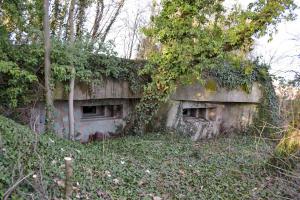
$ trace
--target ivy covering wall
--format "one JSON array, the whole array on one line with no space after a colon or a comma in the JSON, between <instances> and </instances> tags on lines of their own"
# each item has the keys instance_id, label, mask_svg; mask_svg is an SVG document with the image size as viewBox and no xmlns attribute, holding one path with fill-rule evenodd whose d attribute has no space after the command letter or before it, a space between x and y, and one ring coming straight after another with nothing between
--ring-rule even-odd
<instances>
[{"instance_id":1,"label":"ivy covering wall","mask_svg":"<svg viewBox=\"0 0 300 200\"><path fill-rule=\"evenodd\" d=\"M178 84L175 88L180 84L186 85L193 84L199 84L209 90L215 91L219 88L225 88L229 90L237 89L241 89L246 93L250 93L254 83L258 83L262 94L261 102L258 106L258 111L254 121L257 129L262 129L267 134L271 134L275 127L279 128L281 124L278 101L273 84L273 78L269 72L270 66L262 63L261 64L258 59L254 61L246 60L235 63L229 60L227 62L221 63L218 66L202 71L202 75L200 80L194 79L190 79L185 82L178 82ZM152 130L153 125L157 112L162 106L166 106L166 101L167 103L171 95L165 96L161 96L155 92L153 92L149 86L152 82L144 85L144 94L134 113L128 121L129 122L128 133L141 134Z\"/></svg>"}]
</instances>

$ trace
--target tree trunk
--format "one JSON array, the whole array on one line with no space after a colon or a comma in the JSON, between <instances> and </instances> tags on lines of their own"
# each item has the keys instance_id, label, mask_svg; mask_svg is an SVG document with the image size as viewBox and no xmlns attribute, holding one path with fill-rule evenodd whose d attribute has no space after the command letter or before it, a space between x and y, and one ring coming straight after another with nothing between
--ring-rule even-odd
<instances>
[{"instance_id":1,"label":"tree trunk","mask_svg":"<svg viewBox=\"0 0 300 200\"><path fill-rule=\"evenodd\" d=\"M66 157L64 158L65 162L65 199L68 200L72 198L73 187L72 182L73 169L72 168L72 158L68 157Z\"/></svg>"},{"instance_id":2,"label":"tree trunk","mask_svg":"<svg viewBox=\"0 0 300 200\"><path fill-rule=\"evenodd\" d=\"M101 20L102 20L104 8L104 4L103 0L98 0L97 3L96 15L95 17L94 24L91 31L91 35L93 40L97 40L96 39L98 32Z\"/></svg>"},{"instance_id":3,"label":"tree trunk","mask_svg":"<svg viewBox=\"0 0 300 200\"><path fill-rule=\"evenodd\" d=\"M51 26L51 31L52 35L56 35L56 32L58 28L59 18L59 13L61 12L60 8L60 4L59 0L54 0L53 10L52 13L54 14L52 14L50 26Z\"/></svg>"},{"instance_id":4,"label":"tree trunk","mask_svg":"<svg viewBox=\"0 0 300 200\"><path fill-rule=\"evenodd\" d=\"M44 16L43 20L44 26L44 48L45 52L44 57L44 68L46 97L46 131L53 131L54 126L53 125L53 115L54 107L52 94L51 85L51 73L50 52L51 48L50 39L49 16L49 0L44 0L43 8L44 10Z\"/></svg>"},{"instance_id":5,"label":"tree trunk","mask_svg":"<svg viewBox=\"0 0 300 200\"><path fill-rule=\"evenodd\" d=\"M68 14L69 0L66 0L62 6L61 4L62 8L58 11L61 13L57 16L59 17L56 19L58 21L57 24L58 25L57 30L58 28L57 33L57 38L62 39L64 38L63 33L64 28L67 36L68 26L66 25L65 27L65 19ZM55 7L54 8L55 10Z\"/></svg>"},{"instance_id":6,"label":"tree trunk","mask_svg":"<svg viewBox=\"0 0 300 200\"><path fill-rule=\"evenodd\" d=\"M87 4L88 4L87 0L79 0L77 20L76 29L76 38L81 38L83 36L84 28L84 23L86 19L86 12Z\"/></svg>"},{"instance_id":7,"label":"tree trunk","mask_svg":"<svg viewBox=\"0 0 300 200\"><path fill-rule=\"evenodd\" d=\"M70 139L74 140L75 138L74 117L74 96L75 78L75 74L76 72L74 66L70 66L72 67L72 71L73 77L71 78L69 86L70 88L68 101L69 107L69 139Z\"/></svg>"},{"instance_id":8,"label":"tree trunk","mask_svg":"<svg viewBox=\"0 0 300 200\"><path fill-rule=\"evenodd\" d=\"M75 139L74 117L74 93L75 81L76 71L74 66L72 63L71 68L72 78L71 78L69 86L70 88L68 101L69 107L69 138L73 140ZM69 39L70 45L73 45L75 40L74 23L74 16L75 0L72 0L70 5L69 16Z\"/></svg>"}]
</instances>

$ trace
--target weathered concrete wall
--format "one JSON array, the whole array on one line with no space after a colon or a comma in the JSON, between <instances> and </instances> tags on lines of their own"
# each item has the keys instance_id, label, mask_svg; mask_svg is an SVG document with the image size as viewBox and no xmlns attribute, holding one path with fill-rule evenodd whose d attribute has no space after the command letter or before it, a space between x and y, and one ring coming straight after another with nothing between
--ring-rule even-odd
<instances>
[{"instance_id":1,"label":"weathered concrete wall","mask_svg":"<svg viewBox=\"0 0 300 200\"><path fill-rule=\"evenodd\" d=\"M215 91L214 91L207 89L199 84L190 85L186 86L182 86L178 87L176 91L171 97L172 100L185 101L211 102L228 102L235 103L233 102L240 103L259 103L260 99L263 96L259 87L259 85L260 84L254 83L250 92L251 93L247 93L241 89L228 90L228 89L223 88L219 88L217 87Z\"/></svg>"},{"instance_id":2,"label":"weathered concrete wall","mask_svg":"<svg viewBox=\"0 0 300 200\"><path fill-rule=\"evenodd\" d=\"M221 114L223 121L221 125L221 132L229 132L233 130L243 130L253 123L253 120L257 113L257 104L235 103L229 103L224 105L224 108Z\"/></svg>"},{"instance_id":3,"label":"weathered concrete wall","mask_svg":"<svg viewBox=\"0 0 300 200\"><path fill-rule=\"evenodd\" d=\"M170 101L171 107L167 115L166 125L168 128L183 132L192 136L192 139L196 141L202 139L211 138L223 133L234 131L241 131L247 128L251 124L256 113L257 104L247 103L208 103L189 101L174 101ZM194 117L184 116L184 109L194 109L192 108L200 109L206 113L201 117Z\"/></svg>"},{"instance_id":4,"label":"weathered concrete wall","mask_svg":"<svg viewBox=\"0 0 300 200\"><path fill-rule=\"evenodd\" d=\"M74 104L75 131L76 135L76 140L87 141L89 136L90 135L99 132L103 133L107 135L116 132L118 128L122 128L125 124L125 120L124 120L133 109L137 102L135 99L105 99L101 100L95 100L75 101ZM117 118L113 117L109 118L105 117L87 118L83 118L82 106L100 106L102 105L122 105L123 109L122 116ZM67 137L69 128L68 127L68 101L55 101L55 112L54 110L55 118L55 130L58 135L62 137ZM44 131L45 115L44 103L40 103L33 111L33 113L37 119L36 129L39 133Z\"/></svg>"},{"instance_id":5,"label":"weathered concrete wall","mask_svg":"<svg viewBox=\"0 0 300 200\"><path fill-rule=\"evenodd\" d=\"M131 91L130 88L128 81L112 79L104 79L102 84L93 86L91 87L83 83L76 83L74 93L74 100L82 100L103 99L132 99L139 98L141 94L136 94ZM54 94L54 99L57 100L66 100L68 99L68 95L64 89L64 87L62 84L58 84L55 89Z\"/></svg>"}]
</instances>

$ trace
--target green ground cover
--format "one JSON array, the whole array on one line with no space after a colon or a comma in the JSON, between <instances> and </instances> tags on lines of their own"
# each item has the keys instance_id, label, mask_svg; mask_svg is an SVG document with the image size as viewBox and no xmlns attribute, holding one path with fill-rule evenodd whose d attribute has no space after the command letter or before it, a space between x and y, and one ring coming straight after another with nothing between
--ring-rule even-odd
<instances>
[{"instance_id":1,"label":"green ground cover","mask_svg":"<svg viewBox=\"0 0 300 200\"><path fill-rule=\"evenodd\" d=\"M155 196L165 199L295 199L300 190L294 179L284 176L280 176L268 167L269 152L273 151L273 144L253 136L238 135L224 136L217 139L195 143L188 138L174 133L155 133L142 136L131 136L84 145L64 140L52 135L43 135L37 138L39 142L35 142L37 136L28 129L0 116L1 149L0 160L0 196L21 177L31 173L42 172L42 186L45 190L48 197L62 197L63 193L62 181L64 177L64 164L63 157L68 156L74 157L74 199L151 199ZM39 199L41 195L34 188L32 177L30 176L17 187L12 194L13 199ZM297 175L289 173L290 177Z\"/></svg>"}]
</instances>

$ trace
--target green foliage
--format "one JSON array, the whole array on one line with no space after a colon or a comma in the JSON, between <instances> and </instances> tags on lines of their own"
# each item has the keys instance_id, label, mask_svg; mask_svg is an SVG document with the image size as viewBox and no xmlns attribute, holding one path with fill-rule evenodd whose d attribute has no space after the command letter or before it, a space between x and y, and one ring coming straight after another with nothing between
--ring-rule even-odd
<instances>
[{"instance_id":1,"label":"green foliage","mask_svg":"<svg viewBox=\"0 0 300 200\"><path fill-rule=\"evenodd\" d=\"M248 92L258 75L251 63L246 58L247 53L250 51L253 43L253 36L262 36L266 34L270 25L275 25L283 19L289 20L294 18L292 12L296 7L292 0L287 0L258 1L250 5L247 10L242 10L239 6L235 6L232 10L226 10L223 5L223 1L215 0L196 0L192 1L184 0L162 0L162 9L159 14L153 18L151 27L144 29L144 33L154 41L160 47L160 51L155 51L150 55L148 64L142 72L142 74L149 74L153 80L144 88L144 96L141 103L138 107L142 114L147 116L140 117L141 113L136 115L137 118L138 130L142 130L155 114L158 109L160 103L167 101L171 93L175 90L177 85L184 83L194 83L198 81L203 84L204 72L211 70L217 74L220 83L230 88L237 87L241 87ZM223 67L224 63L230 65L230 67ZM150 110L148 104L153 103ZM225 74L217 72L223 70Z\"/></svg>"},{"instance_id":2,"label":"green foliage","mask_svg":"<svg viewBox=\"0 0 300 200\"><path fill-rule=\"evenodd\" d=\"M37 40L41 41L42 30L43 2L39 0L23 1L25 0L14 0L12 1L2 1L0 9L0 26L5 28L9 33L14 34L14 37L16 44L23 44L26 42L34 42Z\"/></svg>"},{"instance_id":3,"label":"green foliage","mask_svg":"<svg viewBox=\"0 0 300 200\"><path fill-rule=\"evenodd\" d=\"M16 123L1 116L0 117L0 197L2 198L4 193L6 189L16 181L19 177L24 176L28 174L37 170L38 162L37 155L35 151L33 151L35 145L35 135L27 128ZM25 188L26 189L22 191L28 192L27 184L24 184Z\"/></svg>"},{"instance_id":4,"label":"green foliage","mask_svg":"<svg viewBox=\"0 0 300 200\"><path fill-rule=\"evenodd\" d=\"M0 59L0 80L2 79L3 83L0 87L1 94L0 95L1 103L4 108L5 106L15 108L18 104L23 103L23 104L28 102L28 98L27 98L23 95L31 93L31 88L32 90L31 84L36 83L37 83L37 77L33 74L27 71L20 69L15 63L2 61Z\"/></svg>"},{"instance_id":5,"label":"green foliage","mask_svg":"<svg viewBox=\"0 0 300 200\"><path fill-rule=\"evenodd\" d=\"M63 82L68 82L71 78L75 76L76 80L86 82L91 82L93 77L99 76L98 72L93 73L89 68L88 59L92 53L91 44L81 41L77 41L72 45L67 42L57 40L53 40L52 45L51 57L51 61L53 66L53 76L54 81ZM71 74L71 66L74 66L76 70L76 74Z\"/></svg>"},{"instance_id":6,"label":"green foliage","mask_svg":"<svg viewBox=\"0 0 300 200\"><path fill-rule=\"evenodd\" d=\"M95 53L93 44L82 40L76 41L72 46L68 42L52 39L51 59L52 71L53 75L52 80L52 89L57 82L64 83L68 83L72 76L76 76L76 81L91 84L100 84L102 79L106 77L127 80L131 83L132 89L136 92L141 91L142 81L147 80L137 75L138 68L142 66L143 62L138 62L126 60L115 57L111 46L100 46ZM44 53L43 44L38 42L30 44L15 45L9 39L5 29L1 29L5 35L0 37L0 52L4 52L0 56L0 77L1 85L0 89L1 95L0 101L2 107L19 107L32 101L43 98L43 88L40 88L44 83L42 66L44 65ZM71 74L71 66L75 66L76 74ZM42 91L39 93L36 91Z\"/></svg>"},{"instance_id":7,"label":"green foliage","mask_svg":"<svg viewBox=\"0 0 300 200\"><path fill-rule=\"evenodd\" d=\"M218 67L204 71L208 74L204 75L208 78L210 78L215 79L219 86L224 87L230 89L235 89L240 87L244 89L245 92L250 92L252 85L255 81L258 81L258 77L263 74L260 72L266 71L267 73L268 69L269 68L260 66L258 63L251 63L251 62L246 60L246 61L239 60L238 63L230 62L228 58L228 62L219 65Z\"/></svg>"},{"instance_id":8,"label":"green foliage","mask_svg":"<svg viewBox=\"0 0 300 200\"><path fill-rule=\"evenodd\" d=\"M144 66L144 61L138 61L128 60L116 57L114 51L112 50L110 45L106 46L100 46L97 52L94 52L94 48L92 44L88 43L89 42L76 41L74 45L70 46L68 43L64 43L60 41L53 41L53 48L51 53L51 57L53 68L54 81L61 82L65 82L69 81L72 76L75 76L78 82L83 82L89 84L100 84L104 78L109 78L129 81L131 88L134 92L140 92L143 84L147 79L146 77L140 76L137 74L140 68ZM70 66L74 66L76 70L76 74L72 75Z\"/></svg>"},{"instance_id":9,"label":"green foliage","mask_svg":"<svg viewBox=\"0 0 300 200\"><path fill-rule=\"evenodd\" d=\"M278 145L277 144L276 150L278 154L278 155L283 156L287 156L298 153L298 152L300 149L300 134L299 130L293 130L294 129L287 131L287 132L283 138Z\"/></svg>"},{"instance_id":10,"label":"green foliage","mask_svg":"<svg viewBox=\"0 0 300 200\"><path fill-rule=\"evenodd\" d=\"M6 118L0 117L0 135L2 143L1 151L0 168L0 197L8 187L9 188L19 176L33 172L38 174L42 171L43 184L50 199L63 197L63 187L58 186L57 181L64 180L64 156L71 156L74 160L73 164L74 172L74 199L77 194L83 199L100 199L101 193L109 195L113 199L148 199L150 194L168 199L270 199L295 198L298 193L298 186L285 176L278 177L267 172L264 168L269 157L267 152L272 151L272 146L269 142L262 139L257 140L250 136L240 136L226 137L197 144L193 143L190 138L175 134L155 133L143 136L130 136L102 142L84 145L64 140L48 134L41 135L35 140L36 135L27 128L21 126ZM41 199L32 187L33 179L30 177L16 188L12 195L16 198L26 199L30 193L32 199Z\"/></svg>"},{"instance_id":11,"label":"green foliage","mask_svg":"<svg viewBox=\"0 0 300 200\"><path fill-rule=\"evenodd\" d=\"M38 97L36 93L38 86L38 74L40 73L39 69L43 62L43 50L41 44L36 43L29 45L20 44L16 45L11 42L7 31L0 26L0 31L3 35L1 33L0 42L0 104L2 108L15 108L27 104L34 99L37 99ZM36 94L36 97L32 96Z\"/></svg>"},{"instance_id":12,"label":"green foliage","mask_svg":"<svg viewBox=\"0 0 300 200\"><path fill-rule=\"evenodd\" d=\"M43 17L43 1L37 0L14 0L12 1L1 1L0 14L0 58L1 64L0 76L1 92L0 107L1 110L11 107L17 107L28 106L31 101L36 100L42 100L44 93L44 76L43 72L44 60L44 48L43 25L42 21ZM134 90L140 90L140 82L141 78L137 77L137 70L132 70L135 66L123 65L123 63L128 63L114 57L116 54L113 49L113 45L111 41L105 43L96 39L91 37L91 33L85 29L86 20L85 13L89 6L95 3L94 1L86 0L77 3L78 9L78 14L74 19L77 26L75 42L71 44L67 40L69 25L67 21L69 2L54 1L50 2L50 8L51 33L51 56L52 74L51 87L54 88L57 82L63 82L67 87L70 79L74 77L77 82L83 82L89 84L99 84L104 77L115 78L127 78L132 84ZM37 81L27 81L27 77L19 82L20 78L15 74L5 71L5 67L11 67L8 63L13 63L14 68L26 73L36 76ZM35 97L31 95L31 91L35 93ZM70 69L75 68L75 73ZM98 61L93 62L94 59Z\"/></svg>"},{"instance_id":13,"label":"green foliage","mask_svg":"<svg viewBox=\"0 0 300 200\"><path fill-rule=\"evenodd\" d=\"M275 166L281 169L282 170L290 170L294 169L299 161L300 145L300 131L292 128L292 129L287 130L285 134L276 147L274 153L273 157L270 160L270 164Z\"/></svg>"},{"instance_id":14,"label":"green foliage","mask_svg":"<svg viewBox=\"0 0 300 200\"><path fill-rule=\"evenodd\" d=\"M261 80L260 79L262 86L261 88L263 93L263 97L260 104L258 108L258 115L255 120L255 124L259 126L261 130L262 128L264 132L264 133L268 133L268 136L276 137L277 136L273 134L280 128L282 124L282 120L280 116L278 98L274 89L272 77L268 76L265 79Z\"/></svg>"},{"instance_id":15,"label":"green foliage","mask_svg":"<svg viewBox=\"0 0 300 200\"><path fill-rule=\"evenodd\" d=\"M92 54L88 61L91 71L98 73L104 78L106 77L121 80L125 80L129 82L131 90L136 93L140 93L142 91L143 87L149 79L148 76L141 76L138 74L139 70L143 68L145 64L145 62L144 61L134 60L130 60L124 59L109 55L98 55Z\"/></svg>"}]
</instances>

